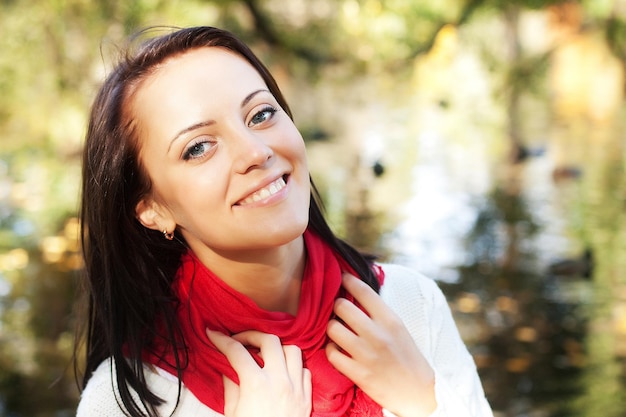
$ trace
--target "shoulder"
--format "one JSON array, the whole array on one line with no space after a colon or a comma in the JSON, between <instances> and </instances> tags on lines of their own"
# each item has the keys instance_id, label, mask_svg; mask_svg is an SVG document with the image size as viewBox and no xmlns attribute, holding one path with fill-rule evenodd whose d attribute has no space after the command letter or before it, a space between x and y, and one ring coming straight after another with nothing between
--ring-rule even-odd
<instances>
[{"instance_id":1,"label":"shoulder","mask_svg":"<svg viewBox=\"0 0 626 417\"><path fill-rule=\"evenodd\" d=\"M429 278L413 269L397 264L384 264L379 264L384 272L384 281L380 292L381 296L386 302L392 306L408 303L415 307L416 301L420 301L433 307L445 301L443 294L437 284L433 279Z\"/></svg>"},{"instance_id":2,"label":"shoulder","mask_svg":"<svg viewBox=\"0 0 626 417\"><path fill-rule=\"evenodd\" d=\"M385 275L383 284L380 291L381 298L400 318L416 343L423 353L429 356L437 343L441 317L449 316L449 307L445 297L435 281L412 269L401 265L393 264L379 264Z\"/></svg>"},{"instance_id":3,"label":"shoulder","mask_svg":"<svg viewBox=\"0 0 626 417\"><path fill-rule=\"evenodd\" d=\"M76 417L95 417L99 416L116 417L126 416L122 408L115 375L115 365L113 359L107 359L101 363L93 373L81 396L77 411ZM182 385L179 385L177 378L163 370L159 368L143 366L146 380L151 391L164 400L164 404L159 407L159 414L166 416L184 416L191 415L205 417L218 417L222 415L200 403L194 395ZM178 401L179 389L180 387L180 401ZM134 393L133 398L139 398Z\"/></svg>"},{"instance_id":4,"label":"shoulder","mask_svg":"<svg viewBox=\"0 0 626 417\"><path fill-rule=\"evenodd\" d=\"M118 404L120 401L114 382L114 368L112 359L107 359L101 363L91 376L81 396L77 411L77 417L100 416L123 416L124 414Z\"/></svg>"}]
</instances>

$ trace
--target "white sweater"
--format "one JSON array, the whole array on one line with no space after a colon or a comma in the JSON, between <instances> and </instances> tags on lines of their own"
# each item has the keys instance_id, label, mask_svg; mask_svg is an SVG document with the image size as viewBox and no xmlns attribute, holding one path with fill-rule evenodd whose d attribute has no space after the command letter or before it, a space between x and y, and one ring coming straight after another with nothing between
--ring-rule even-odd
<instances>
[{"instance_id":1,"label":"white sweater","mask_svg":"<svg viewBox=\"0 0 626 417\"><path fill-rule=\"evenodd\" d=\"M472 358L461 339L444 296L434 281L423 276L410 269L398 265L384 264L385 281L381 291L381 297L403 321L418 347L435 372L435 390L438 407L430 417L489 417L493 415L485 396ZM77 417L92 417L96 416L117 417L125 416L118 405L121 401L116 393L115 384L112 371L113 365L111 360L107 360L96 369L83 392L77 411ZM178 379L160 368L155 371L144 368L150 389L167 402L158 409L162 416L169 416L173 411L178 392ZM205 406L183 385L179 404L173 417L219 417L223 415ZM387 417L392 415L386 412Z\"/></svg>"}]
</instances>

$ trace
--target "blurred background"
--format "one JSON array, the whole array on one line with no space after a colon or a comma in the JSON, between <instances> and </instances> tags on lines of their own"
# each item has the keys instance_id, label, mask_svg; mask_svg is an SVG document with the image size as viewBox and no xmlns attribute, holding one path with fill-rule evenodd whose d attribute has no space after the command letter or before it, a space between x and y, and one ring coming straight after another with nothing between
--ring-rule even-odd
<instances>
[{"instance_id":1,"label":"blurred background","mask_svg":"<svg viewBox=\"0 0 626 417\"><path fill-rule=\"evenodd\" d=\"M533 0L184 0L1 0L0 9L0 416L72 416L78 395L70 363L73 343L75 293L81 270L77 218L81 149L87 113L95 92L129 35L149 25L215 25L231 30L248 42L274 72L294 111L296 122L307 140L312 173L324 197L331 223L341 236L384 260L408 265L437 280L447 296L463 336L476 361L489 400L498 416L626 416L626 0L549 1Z\"/></svg>"}]
</instances>

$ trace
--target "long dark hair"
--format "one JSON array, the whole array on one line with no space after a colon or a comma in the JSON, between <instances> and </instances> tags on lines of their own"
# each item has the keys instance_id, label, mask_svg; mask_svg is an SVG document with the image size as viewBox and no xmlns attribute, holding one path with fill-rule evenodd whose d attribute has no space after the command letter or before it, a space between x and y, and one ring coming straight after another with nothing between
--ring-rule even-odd
<instances>
[{"instance_id":1,"label":"long dark hair","mask_svg":"<svg viewBox=\"0 0 626 417\"><path fill-rule=\"evenodd\" d=\"M227 31L211 27L195 27L173 31L146 41L133 52L128 51L104 82L93 103L84 147L81 214L81 235L85 264L85 322L77 339L84 343L86 358L81 385L85 387L93 371L107 358L112 358L116 369L117 395L126 411L132 416L157 416L156 407L162 402L147 386L141 359L142 351L157 337L166 337L174 352L179 373L185 366L187 360L182 335L175 316L177 301L171 289L171 283L179 266L181 256L188 248L179 233L173 241L166 240L160 232L144 228L136 219L135 206L151 190L151 182L138 158L138 143L135 120L128 108L129 99L143 81L165 60L195 48L206 47L226 48L243 57L257 70L282 108L292 117L289 107L270 72L244 43ZM334 235L324 217L318 192L311 181L312 196L309 212L309 227L341 255L365 282L378 291L379 285L371 266L371 260ZM133 390L138 394L139 403L130 395ZM76 352L80 351L82 344L77 342Z\"/></svg>"}]
</instances>

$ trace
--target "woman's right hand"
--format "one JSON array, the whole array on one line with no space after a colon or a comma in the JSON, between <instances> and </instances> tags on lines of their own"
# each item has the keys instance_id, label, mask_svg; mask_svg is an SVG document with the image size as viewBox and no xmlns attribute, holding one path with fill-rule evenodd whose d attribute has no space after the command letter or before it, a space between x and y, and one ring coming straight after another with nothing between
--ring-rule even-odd
<instances>
[{"instance_id":1,"label":"woman's right hand","mask_svg":"<svg viewBox=\"0 0 626 417\"><path fill-rule=\"evenodd\" d=\"M309 417L312 409L312 387L310 371L303 366L301 349L294 345L283 346L277 336L256 331L247 331L229 337L219 332L207 330L207 335L220 352L224 354L239 377L239 386L224 375L224 416L229 417ZM260 367L244 346L258 347L265 366Z\"/></svg>"}]
</instances>

